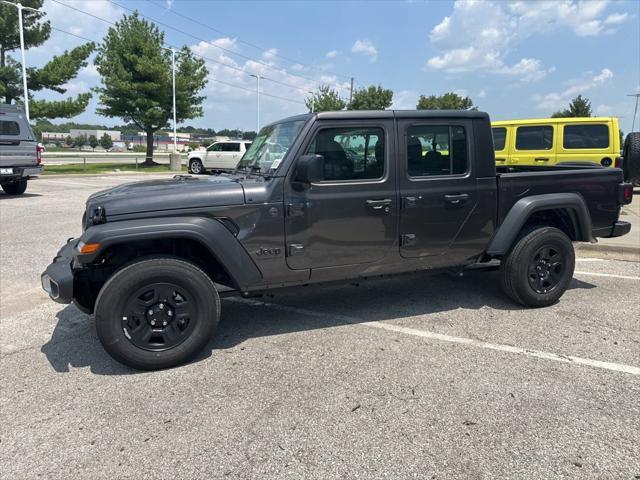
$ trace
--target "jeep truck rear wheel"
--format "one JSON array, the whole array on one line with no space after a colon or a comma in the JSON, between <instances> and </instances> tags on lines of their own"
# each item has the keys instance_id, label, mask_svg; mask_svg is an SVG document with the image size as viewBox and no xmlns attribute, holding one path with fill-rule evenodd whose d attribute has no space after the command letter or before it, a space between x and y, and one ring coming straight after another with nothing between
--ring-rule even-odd
<instances>
[{"instance_id":1,"label":"jeep truck rear wheel","mask_svg":"<svg viewBox=\"0 0 640 480\"><path fill-rule=\"evenodd\" d=\"M506 294L516 302L529 307L543 307L553 304L563 295L572 279L575 265L575 253L571 241L566 234L557 228L549 227L542 227L534 230L521 237L506 257L501 263L501 283Z\"/></svg>"},{"instance_id":2,"label":"jeep truck rear wheel","mask_svg":"<svg viewBox=\"0 0 640 480\"><path fill-rule=\"evenodd\" d=\"M135 262L116 272L103 286L96 301L96 324L98 336L103 346L112 357L125 365L142 370L152 370L173 367L188 361L203 349L214 333L220 318L220 298L209 276L194 264L175 258L158 257Z\"/></svg>"}]
</instances>

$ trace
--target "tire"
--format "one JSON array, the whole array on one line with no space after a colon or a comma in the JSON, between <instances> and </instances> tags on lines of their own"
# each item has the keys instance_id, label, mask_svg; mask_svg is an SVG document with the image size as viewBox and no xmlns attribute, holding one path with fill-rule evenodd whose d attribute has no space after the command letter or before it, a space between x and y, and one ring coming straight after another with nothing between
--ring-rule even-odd
<instances>
[{"instance_id":1,"label":"tire","mask_svg":"<svg viewBox=\"0 0 640 480\"><path fill-rule=\"evenodd\" d=\"M20 181L4 184L2 184L2 188L7 195L19 195L23 194L26 190L27 186L27 180L20 180Z\"/></svg>"},{"instance_id":2,"label":"tire","mask_svg":"<svg viewBox=\"0 0 640 480\"><path fill-rule=\"evenodd\" d=\"M189 172L197 175L206 173L203 165L201 161L202 160L195 158L197 159L191 159L189 162Z\"/></svg>"},{"instance_id":3,"label":"tire","mask_svg":"<svg viewBox=\"0 0 640 480\"><path fill-rule=\"evenodd\" d=\"M537 308L553 304L563 295L572 279L575 266L575 253L570 239L565 233L555 227L540 227L523 235L515 244L511 250L501 263L501 282L503 290L514 301L524 306Z\"/></svg>"},{"instance_id":4,"label":"tire","mask_svg":"<svg viewBox=\"0 0 640 480\"><path fill-rule=\"evenodd\" d=\"M192 263L175 258L165 257L155 257L134 262L124 267L111 276L102 288L96 301L95 311L96 326L99 339L106 351L116 360L130 367L141 370L153 370L173 367L187 362L202 350L213 335L219 322L221 306L219 296L212 281L208 275Z\"/></svg>"},{"instance_id":5,"label":"tire","mask_svg":"<svg viewBox=\"0 0 640 480\"><path fill-rule=\"evenodd\" d=\"M632 182L634 186L640 186L640 132L632 132L626 136L623 152L623 167L625 180Z\"/></svg>"}]
</instances>

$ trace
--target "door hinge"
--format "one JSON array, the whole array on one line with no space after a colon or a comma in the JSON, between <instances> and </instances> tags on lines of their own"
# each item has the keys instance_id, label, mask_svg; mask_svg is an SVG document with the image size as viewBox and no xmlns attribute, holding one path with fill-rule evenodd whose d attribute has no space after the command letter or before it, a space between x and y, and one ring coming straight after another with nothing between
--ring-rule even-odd
<instances>
[{"instance_id":1,"label":"door hinge","mask_svg":"<svg viewBox=\"0 0 640 480\"><path fill-rule=\"evenodd\" d=\"M304 214L305 207L305 203L291 203L287 205L287 216L293 217L294 216L300 216Z\"/></svg>"},{"instance_id":2,"label":"door hinge","mask_svg":"<svg viewBox=\"0 0 640 480\"><path fill-rule=\"evenodd\" d=\"M416 244L416 235L414 234L402 234L400 238L400 246L404 247L413 246Z\"/></svg>"},{"instance_id":3,"label":"door hinge","mask_svg":"<svg viewBox=\"0 0 640 480\"><path fill-rule=\"evenodd\" d=\"M402 200L402 207L403 209L415 207L416 205L417 198L413 196L409 196L407 197L403 197Z\"/></svg>"},{"instance_id":4,"label":"door hinge","mask_svg":"<svg viewBox=\"0 0 640 480\"><path fill-rule=\"evenodd\" d=\"M299 255L304 253L304 246L301 244L289 244L288 247L288 256L292 256Z\"/></svg>"}]
</instances>

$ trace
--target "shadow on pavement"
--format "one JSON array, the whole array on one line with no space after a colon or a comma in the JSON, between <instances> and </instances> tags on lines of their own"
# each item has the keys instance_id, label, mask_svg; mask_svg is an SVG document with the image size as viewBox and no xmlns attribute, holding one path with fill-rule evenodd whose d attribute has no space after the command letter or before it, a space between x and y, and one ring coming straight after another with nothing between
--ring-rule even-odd
<instances>
[{"instance_id":1,"label":"shadow on pavement","mask_svg":"<svg viewBox=\"0 0 640 480\"><path fill-rule=\"evenodd\" d=\"M525 309L509 300L500 290L498 272L471 272L460 278L454 278L444 275L413 274L386 279L370 280L357 284L314 286L285 289L255 300L322 313L318 315L307 315L233 300L222 300L222 316L216 335L203 351L192 362L198 362L211 356L212 350L231 348L250 338L262 337L334 327L363 322L388 320L453 311L458 309L475 310L489 308L499 311L517 311ZM95 331L94 318L81 313L75 306L69 305L57 313L58 321L51 338L41 349L56 372L69 372L71 368L90 367L92 373L103 375L125 375L142 373L122 365L111 358L102 347ZM574 279L568 289L593 289L595 285Z\"/></svg>"},{"instance_id":2,"label":"shadow on pavement","mask_svg":"<svg viewBox=\"0 0 640 480\"><path fill-rule=\"evenodd\" d=\"M9 195L5 193L0 190L0 200L6 201L7 200L24 198L33 197L38 197L43 196L42 194L28 193L24 193L20 195Z\"/></svg>"}]
</instances>

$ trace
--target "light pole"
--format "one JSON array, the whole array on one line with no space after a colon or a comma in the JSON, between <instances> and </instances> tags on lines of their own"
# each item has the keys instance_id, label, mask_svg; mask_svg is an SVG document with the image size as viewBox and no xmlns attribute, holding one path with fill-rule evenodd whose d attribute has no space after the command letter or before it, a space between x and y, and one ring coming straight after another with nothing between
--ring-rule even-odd
<instances>
[{"instance_id":1,"label":"light pole","mask_svg":"<svg viewBox=\"0 0 640 480\"><path fill-rule=\"evenodd\" d=\"M263 77L255 74L250 74L250 76L256 78L257 82L256 94L257 94L257 118L256 135L260 130L260 79L265 77Z\"/></svg>"},{"instance_id":2,"label":"light pole","mask_svg":"<svg viewBox=\"0 0 640 480\"><path fill-rule=\"evenodd\" d=\"M170 51L172 56L172 99L173 121L173 128L174 152L177 152L177 123L176 116L177 118L176 107L176 68L175 59L176 53L175 48L160 47L165 50Z\"/></svg>"},{"instance_id":3,"label":"light pole","mask_svg":"<svg viewBox=\"0 0 640 480\"><path fill-rule=\"evenodd\" d=\"M309 93L311 96L311 113L314 113L315 109L315 96L314 92L310 92L310 91L306 93Z\"/></svg>"},{"instance_id":4,"label":"light pole","mask_svg":"<svg viewBox=\"0 0 640 480\"><path fill-rule=\"evenodd\" d=\"M39 12L39 10L24 6L20 3L15 3L5 0L0 0L0 3L2 3L15 6L18 10L18 17L20 41L22 62L23 93L24 97L25 114L28 122L30 121L29 105L27 84L25 52L24 43L23 20L22 11L26 9L35 12Z\"/></svg>"}]
</instances>

